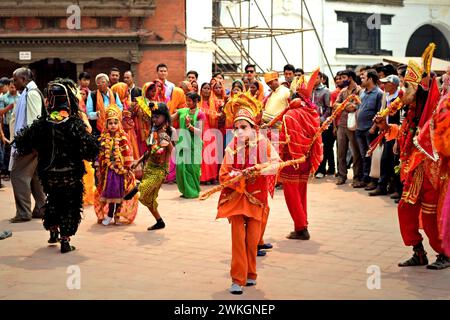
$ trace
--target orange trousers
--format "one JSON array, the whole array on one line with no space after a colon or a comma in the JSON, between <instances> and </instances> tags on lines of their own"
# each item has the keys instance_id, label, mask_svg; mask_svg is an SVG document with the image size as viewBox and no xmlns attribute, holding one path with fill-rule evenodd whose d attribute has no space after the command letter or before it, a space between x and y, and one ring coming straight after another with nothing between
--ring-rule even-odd
<instances>
[{"instance_id":1,"label":"orange trousers","mask_svg":"<svg viewBox=\"0 0 450 320\"><path fill-rule=\"evenodd\" d=\"M230 274L233 282L244 287L248 279L257 280L256 266L257 246L260 238L261 228L261 221L241 215L235 215L228 218L231 224L232 238L232 252L231 267Z\"/></svg>"},{"instance_id":2,"label":"orange trousers","mask_svg":"<svg viewBox=\"0 0 450 320\"><path fill-rule=\"evenodd\" d=\"M261 228L260 237L258 244L259 245L263 245L265 244L264 239L263 239L266 227L268 220L269 212L269 208L267 208L267 210L263 212L261 224Z\"/></svg>"}]
</instances>

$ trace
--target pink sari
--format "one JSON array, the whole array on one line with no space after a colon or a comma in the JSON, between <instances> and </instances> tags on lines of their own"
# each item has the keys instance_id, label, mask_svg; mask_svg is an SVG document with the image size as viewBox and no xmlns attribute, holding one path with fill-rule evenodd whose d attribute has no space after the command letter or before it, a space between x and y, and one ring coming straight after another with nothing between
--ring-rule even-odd
<instances>
[{"instance_id":1,"label":"pink sari","mask_svg":"<svg viewBox=\"0 0 450 320\"><path fill-rule=\"evenodd\" d=\"M209 101L201 101L200 105L200 109L206 114L206 118L204 122L203 133L203 141L204 141L202 153L201 174L200 181L203 182L215 181L218 177L219 156L218 151L219 146L217 142L217 137L215 137L209 129L218 129L217 120L217 113L216 106L213 99L209 99ZM214 130L214 134L218 132Z\"/></svg>"}]
</instances>

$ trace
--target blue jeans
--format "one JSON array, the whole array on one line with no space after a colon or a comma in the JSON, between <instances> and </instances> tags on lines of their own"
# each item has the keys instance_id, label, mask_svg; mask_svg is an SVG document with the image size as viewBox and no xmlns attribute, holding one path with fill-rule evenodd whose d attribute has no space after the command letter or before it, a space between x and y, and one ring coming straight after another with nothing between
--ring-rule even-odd
<instances>
[{"instance_id":1,"label":"blue jeans","mask_svg":"<svg viewBox=\"0 0 450 320\"><path fill-rule=\"evenodd\" d=\"M363 180L366 184L372 181L370 177L371 161L371 157L367 157L366 154L369 148L370 143L376 138L376 135L372 134L369 133L369 130L357 130L356 133L356 138L357 142L360 152L361 158L363 159L362 164L363 162Z\"/></svg>"}]
</instances>

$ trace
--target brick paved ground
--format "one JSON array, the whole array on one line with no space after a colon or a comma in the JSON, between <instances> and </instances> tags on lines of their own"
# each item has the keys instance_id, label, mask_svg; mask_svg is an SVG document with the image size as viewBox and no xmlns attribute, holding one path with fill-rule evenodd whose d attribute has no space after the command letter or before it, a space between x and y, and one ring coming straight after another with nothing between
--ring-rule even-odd
<instances>
[{"instance_id":1,"label":"brick paved ground","mask_svg":"<svg viewBox=\"0 0 450 320\"><path fill-rule=\"evenodd\" d=\"M181 199L175 185L164 185L159 198L160 208L167 225L166 229L150 233L146 228L155 222L144 207L140 207L135 224L128 226L98 226L92 207L85 211L86 216L72 242L78 250L61 256L58 247L47 245L48 234L38 220L20 224L11 224L7 221L15 212L14 201L10 183L6 182L7 188L0 191L0 230L12 229L13 237L0 241L0 299L302 299L450 299L450 269L439 271L427 270L423 267L404 269L397 268L398 262L410 256L411 250L403 246L398 227L395 205L388 197L368 197L365 191L357 191L348 185L336 187L333 180L328 178L309 185L308 202L311 241L288 240L284 237L292 230L293 225L285 204L282 191L277 191L271 205L271 212L265 239L275 246L266 257L258 258L258 283L256 287L246 288L243 296L229 295L230 227L226 220L215 221L217 194L205 202ZM68 276L67 267L77 265L81 272L81 290L69 290L66 285ZM367 284L367 267L377 265L381 271L381 289L368 290ZM426 242L430 258L434 261L434 254Z\"/></svg>"}]
</instances>

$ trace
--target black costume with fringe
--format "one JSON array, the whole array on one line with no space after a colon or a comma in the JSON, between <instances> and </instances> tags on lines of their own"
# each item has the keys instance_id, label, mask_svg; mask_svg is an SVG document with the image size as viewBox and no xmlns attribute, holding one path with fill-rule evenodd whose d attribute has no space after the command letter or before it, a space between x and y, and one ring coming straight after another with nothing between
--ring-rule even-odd
<instances>
[{"instance_id":1,"label":"black costume with fringe","mask_svg":"<svg viewBox=\"0 0 450 320\"><path fill-rule=\"evenodd\" d=\"M87 128L76 112L60 122L53 122L48 116L43 116L34 121L31 126L23 129L15 136L14 141L18 154L23 155L38 151L38 174L47 198L45 207L44 226L47 231L58 228L62 237L69 237L75 235L81 220L84 188L83 177L85 170L83 160L94 161L98 153L98 143L94 136L87 132Z\"/></svg>"}]
</instances>

